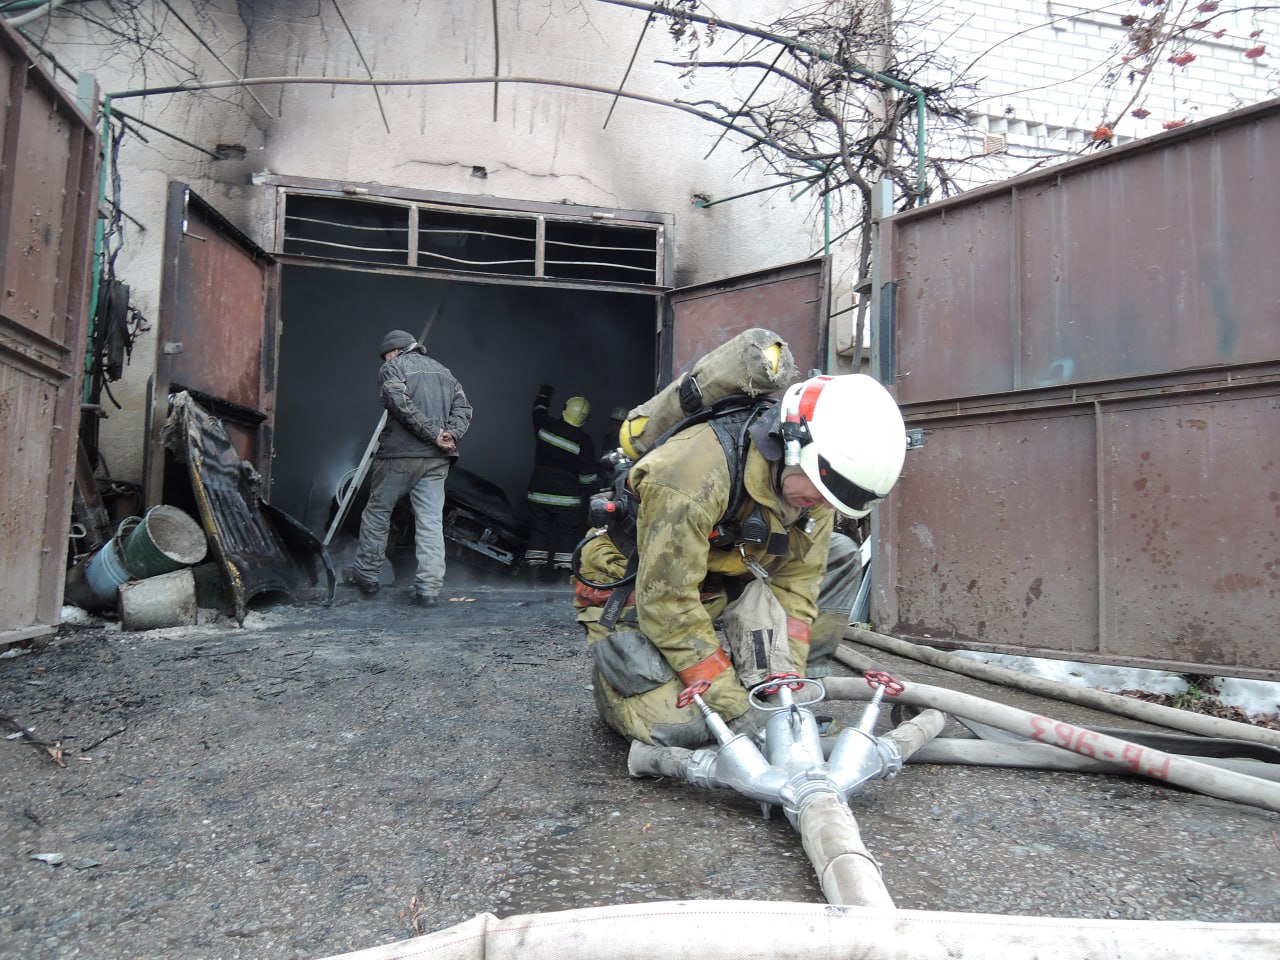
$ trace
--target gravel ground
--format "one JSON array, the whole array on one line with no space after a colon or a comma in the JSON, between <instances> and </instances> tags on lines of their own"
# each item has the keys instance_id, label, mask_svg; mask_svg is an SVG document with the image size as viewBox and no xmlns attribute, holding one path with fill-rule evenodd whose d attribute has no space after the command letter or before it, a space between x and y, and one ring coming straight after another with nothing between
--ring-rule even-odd
<instances>
[{"instance_id":1,"label":"gravel ground","mask_svg":"<svg viewBox=\"0 0 1280 960\"><path fill-rule=\"evenodd\" d=\"M321 957L441 929L481 913L514 914L671 899L824 900L797 834L780 814L766 820L757 805L737 795L627 776L625 744L598 720L591 697L587 656L564 588L471 581L451 570L450 601L431 611L411 607L402 588L367 599L343 587L335 604L276 605L254 610L242 628L230 622L133 634L105 625L67 630L45 648L0 661L0 711L61 751L62 767L43 749L17 736L0 744L0 956L6 958ZM899 908L1103 918L1280 922L1280 815L1136 779L1084 774L911 764L896 781L871 783L851 805ZM864 651L910 680L964 690L1073 723L1140 727L1132 721L983 684L874 651ZM829 711L848 720L855 706L836 702Z\"/></svg>"}]
</instances>

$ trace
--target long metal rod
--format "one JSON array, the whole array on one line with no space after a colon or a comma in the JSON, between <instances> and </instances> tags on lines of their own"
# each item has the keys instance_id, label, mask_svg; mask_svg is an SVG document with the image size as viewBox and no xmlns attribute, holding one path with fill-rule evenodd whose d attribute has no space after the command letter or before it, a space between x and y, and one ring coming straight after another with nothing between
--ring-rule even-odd
<instances>
[{"instance_id":1,"label":"long metal rod","mask_svg":"<svg viewBox=\"0 0 1280 960\"><path fill-rule=\"evenodd\" d=\"M494 54L493 71L496 77L500 70L500 40L498 6L497 0L492 0L491 6L493 29L493 50ZM498 109L500 85L495 82L493 91L492 120L496 123L498 119Z\"/></svg>"},{"instance_id":2,"label":"long metal rod","mask_svg":"<svg viewBox=\"0 0 1280 960\"><path fill-rule=\"evenodd\" d=\"M131 99L232 88L239 86L291 85L366 86L435 86L502 83L552 86L623 97L681 111L732 131L799 161L805 160L774 140L738 126L717 116L684 103L587 83L522 76L471 76L432 78L374 78L307 76L243 77L237 80L192 82L111 92L106 95L114 99Z\"/></svg>"},{"instance_id":3,"label":"long metal rod","mask_svg":"<svg viewBox=\"0 0 1280 960\"><path fill-rule=\"evenodd\" d=\"M331 0L333 7L354 47L367 75L372 78L373 74L354 33L351 28L337 0ZM391 130L378 87L374 85L373 90L384 125L386 132L390 134Z\"/></svg>"},{"instance_id":4,"label":"long metal rod","mask_svg":"<svg viewBox=\"0 0 1280 960\"><path fill-rule=\"evenodd\" d=\"M652 12L646 19L638 36L629 61L623 76L618 86L618 90L611 102L602 129L607 127L618 101L618 95L628 80L648 28L654 18ZM495 65L495 73L497 72Z\"/></svg>"},{"instance_id":5,"label":"long metal rod","mask_svg":"<svg viewBox=\"0 0 1280 960\"><path fill-rule=\"evenodd\" d=\"M165 8L215 60L222 67L234 77L240 78L240 74L226 63L197 30L186 21L172 6L168 0L159 0ZM249 95L259 107L269 118L278 119L257 96L250 88Z\"/></svg>"},{"instance_id":6,"label":"long metal rod","mask_svg":"<svg viewBox=\"0 0 1280 960\"><path fill-rule=\"evenodd\" d=\"M770 65L770 69L762 72L760 77L752 91L743 99L740 105L731 117L731 121L736 120L748 106L755 95L761 88L770 75L772 71L788 48L782 46ZM703 159L708 159L724 138L726 131L722 131L705 155Z\"/></svg>"}]
</instances>

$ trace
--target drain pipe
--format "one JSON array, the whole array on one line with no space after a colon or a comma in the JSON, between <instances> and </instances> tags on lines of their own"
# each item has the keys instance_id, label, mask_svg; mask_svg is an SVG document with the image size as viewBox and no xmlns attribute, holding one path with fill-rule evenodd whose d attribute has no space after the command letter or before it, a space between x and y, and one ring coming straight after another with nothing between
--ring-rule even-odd
<instances>
[{"instance_id":1,"label":"drain pipe","mask_svg":"<svg viewBox=\"0 0 1280 960\"><path fill-rule=\"evenodd\" d=\"M1115 769L1183 787L1202 794L1280 812L1280 784L1225 769L1221 769L1061 721L949 689L916 683L904 684L897 701L913 706L936 708L954 716L975 720L1030 739L1105 762ZM856 678L828 677L822 682L831 699L864 700L868 696L865 686Z\"/></svg>"}]
</instances>

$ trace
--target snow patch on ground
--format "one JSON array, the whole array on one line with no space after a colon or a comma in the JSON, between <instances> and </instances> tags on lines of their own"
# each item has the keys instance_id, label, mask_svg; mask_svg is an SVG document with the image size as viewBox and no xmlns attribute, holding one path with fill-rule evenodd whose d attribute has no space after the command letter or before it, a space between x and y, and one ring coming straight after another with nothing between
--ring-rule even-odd
<instances>
[{"instance_id":1,"label":"snow patch on ground","mask_svg":"<svg viewBox=\"0 0 1280 960\"><path fill-rule=\"evenodd\" d=\"M1177 694L1187 690L1190 686L1181 675L1164 671L969 651L952 651L956 656L1013 670L1028 675L1106 691L1139 690L1159 694ZM1252 718L1280 713L1280 683L1236 678L1216 678L1216 692L1210 695L1224 704L1238 708Z\"/></svg>"},{"instance_id":2,"label":"snow patch on ground","mask_svg":"<svg viewBox=\"0 0 1280 960\"><path fill-rule=\"evenodd\" d=\"M125 631L119 621L98 616L73 605L65 605L62 609L60 621L63 626L92 627L138 639L152 638L171 639L186 637L204 637L242 630L261 630L276 626L289 624L295 619L286 608L248 611L242 626L234 619L214 610L202 608L197 610L197 620L195 624L152 629L144 631Z\"/></svg>"}]
</instances>

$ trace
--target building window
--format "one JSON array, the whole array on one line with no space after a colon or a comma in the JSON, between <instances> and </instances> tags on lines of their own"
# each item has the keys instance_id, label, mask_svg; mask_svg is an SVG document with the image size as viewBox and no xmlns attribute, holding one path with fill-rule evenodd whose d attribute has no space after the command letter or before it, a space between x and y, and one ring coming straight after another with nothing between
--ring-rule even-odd
<instances>
[{"instance_id":1,"label":"building window","mask_svg":"<svg viewBox=\"0 0 1280 960\"><path fill-rule=\"evenodd\" d=\"M293 194L287 195L283 253L306 257L386 265L391 264L405 265L408 261L409 211L407 206L360 200Z\"/></svg>"},{"instance_id":2,"label":"building window","mask_svg":"<svg viewBox=\"0 0 1280 960\"><path fill-rule=\"evenodd\" d=\"M662 274L660 224L613 220L613 214L597 214L589 218L502 210L488 210L391 199L351 198L286 191L282 253L298 257L382 265L398 265L440 271L620 285L660 285Z\"/></svg>"}]
</instances>

